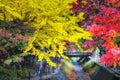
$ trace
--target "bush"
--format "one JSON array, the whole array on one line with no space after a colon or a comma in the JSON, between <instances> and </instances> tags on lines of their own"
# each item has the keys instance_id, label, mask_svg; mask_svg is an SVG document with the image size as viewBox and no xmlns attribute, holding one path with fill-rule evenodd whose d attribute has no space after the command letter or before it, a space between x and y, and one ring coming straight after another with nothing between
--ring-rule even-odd
<instances>
[{"instance_id":1,"label":"bush","mask_svg":"<svg viewBox=\"0 0 120 80\"><path fill-rule=\"evenodd\" d=\"M29 75L28 70L27 69L13 70L9 68L0 67L0 80L21 80L28 77Z\"/></svg>"}]
</instances>

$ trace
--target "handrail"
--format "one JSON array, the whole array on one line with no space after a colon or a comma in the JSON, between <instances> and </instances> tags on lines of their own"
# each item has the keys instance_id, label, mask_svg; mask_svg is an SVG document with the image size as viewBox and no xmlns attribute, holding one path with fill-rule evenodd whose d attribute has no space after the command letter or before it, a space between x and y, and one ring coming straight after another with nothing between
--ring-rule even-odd
<instances>
[{"instance_id":1,"label":"handrail","mask_svg":"<svg viewBox=\"0 0 120 80\"><path fill-rule=\"evenodd\" d=\"M93 55L89 52L70 52L64 51L64 55L68 56L69 57L83 57L89 56Z\"/></svg>"}]
</instances>

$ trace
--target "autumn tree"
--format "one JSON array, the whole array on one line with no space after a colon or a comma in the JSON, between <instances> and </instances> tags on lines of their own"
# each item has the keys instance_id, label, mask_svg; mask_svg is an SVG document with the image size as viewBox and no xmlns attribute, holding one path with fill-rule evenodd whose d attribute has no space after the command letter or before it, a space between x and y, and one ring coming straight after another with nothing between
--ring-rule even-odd
<instances>
[{"instance_id":1,"label":"autumn tree","mask_svg":"<svg viewBox=\"0 0 120 80\"><path fill-rule=\"evenodd\" d=\"M66 59L68 58L63 54L63 50L65 50L65 41L63 40L69 40L67 41L73 42L77 45L81 51L81 48L78 43L78 40L82 38L83 39L91 39L90 34L83 29L79 27L77 23L81 20L85 19L83 17L84 13L82 12L77 15L74 15L70 9L71 9L71 6L68 4L70 3L74 1L75 0L12 0L6 1L8 0L3 0L1 1L0 2L0 10L4 11L2 10L8 11L5 14L8 19L5 20L20 18L22 21L24 18L24 24L28 25L34 28L35 30L34 34L29 38L28 46L24 52L26 52L25 53L30 51L33 54L37 56L38 56L38 60L40 61L43 59L45 59L48 63L48 64L52 66L56 66L56 64L52 62L50 58L52 57L56 57L56 56L65 58ZM47 51L44 51L44 48L47 48ZM11 17L7 17L7 15L13 16ZM2 15L0 15L0 16L4 16ZM57 46L59 47L56 47Z\"/></svg>"}]
</instances>

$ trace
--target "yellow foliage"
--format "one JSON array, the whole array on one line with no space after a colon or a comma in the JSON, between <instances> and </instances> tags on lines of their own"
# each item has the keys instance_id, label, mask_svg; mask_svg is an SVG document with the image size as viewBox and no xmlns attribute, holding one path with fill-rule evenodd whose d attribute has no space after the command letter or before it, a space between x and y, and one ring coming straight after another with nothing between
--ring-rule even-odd
<instances>
[{"instance_id":1,"label":"yellow foliage","mask_svg":"<svg viewBox=\"0 0 120 80\"><path fill-rule=\"evenodd\" d=\"M32 19L34 18L33 22L30 22L31 25L35 28L36 28L37 33L36 31L33 36L35 39L34 41L29 43L30 46L32 44L35 49L38 50L35 46L40 46L41 49L47 48L48 50L45 52L39 51L32 54L34 54L38 56L38 59L40 56L40 60L44 58L51 66L55 66L55 65L50 59L50 57L54 57L57 56L62 57L66 59L68 58L63 54L63 50L65 50L65 44L64 40L68 40L72 42L74 42L78 45L77 43L79 38L80 40L81 38L86 39L91 39L90 34L81 28L77 25L77 22L84 19L83 15L85 14L83 13L78 14L80 15L75 16L70 10L71 6L69 6L69 2L70 3L75 0L29 0L29 3L31 7L32 11L33 12L29 13L29 17ZM57 46L55 45L59 45L59 49L55 47ZM30 51L28 50L30 47L28 45L28 49L27 48L26 51ZM30 41L34 40L32 39L34 38L30 38ZM31 48L30 50L32 49L33 52L36 51ZM79 47L81 51L81 47L79 45Z\"/></svg>"},{"instance_id":2,"label":"yellow foliage","mask_svg":"<svg viewBox=\"0 0 120 80\"><path fill-rule=\"evenodd\" d=\"M25 24L27 24L35 28L36 31L34 33L29 39L28 47L26 48L25 52L32 51L33 54L37 56L40 62L43 58L44 59L52 66L56 66L50 59L50 57L53 57L58 56L67 59L67 57L63 55L63 50L65 50L65 44L64 40L68 40L77 44L78 40L79 39L83 38L84 39L91 39L90 34L83 29L78 26L77 23L79 21L84 19L83 15L85 14L82 12L78 14L80 15L74 15L70 9L72 7L68 4L74 1L76 0L8 0L0 0L1 1L4 3L0 2L0 10L1 8L1 4L7 5L8 7L6 11L9 11L7 12L11 13L11 11L14 11L13 15L16 17L21 18L27 18ZM45 51L44 52L44 48L46 48L49 50ZM59 48L56 48L56 45L59 45ZM12 10L11 10L11 6L14 9ZM79 47L80 49L81 51L81 47ZM19 5L16 4L20 3L19 4Z\"/></svg>"},{"instance_id":3,"label":"yellow foliage","mask_svg":"<svg viewBox=\"0 0 120 80\"><path fill-rule=\"evenodd\" d=\"M23 5L27 5L26 4L25 0L23 3L23 0L8 0L10 1L6 0L0 0L0 8L1 12L0 13L0 17L1 17L3 18L0 18L0 20L4 20L4 18L5 17L6 20L9 21L14 20L12 19L18 18L22 20L24 18L23 14L25 14L23 13L27 11L23 10L26 8L22 8L25 6ZM4 16L3 16L3 15L4 15Z\"/></svg>"}]
</instances>

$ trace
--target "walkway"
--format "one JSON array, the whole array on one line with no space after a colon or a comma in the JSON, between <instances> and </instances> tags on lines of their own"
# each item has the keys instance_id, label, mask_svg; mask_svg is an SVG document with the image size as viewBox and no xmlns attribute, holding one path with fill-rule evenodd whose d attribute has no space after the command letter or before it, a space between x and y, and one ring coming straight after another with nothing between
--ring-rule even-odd
<instances>
[{"instance_id":1,"label":"walkway","mask_svg":"<svg viewBox=\"0 0 120 80\"><path fill-rule=\"evenodd\" d=\"M82 68L82 66L77 63L73 63L74 67L74 72L73 73L75 76L75 78L73 79L72 75L73 76L72 74L69 79L68 77L67 79L65 72L62 72L64 71L60 68L57 68L54 73L44 76L42 76L42 79L40 79L40 76L36 76L36 77L30 79L30 80L90 80L89 76L86 75L86 72L85 74ZM29 80L29 79L25 79L25 80Z\"/></svg>"}]
</instances>

